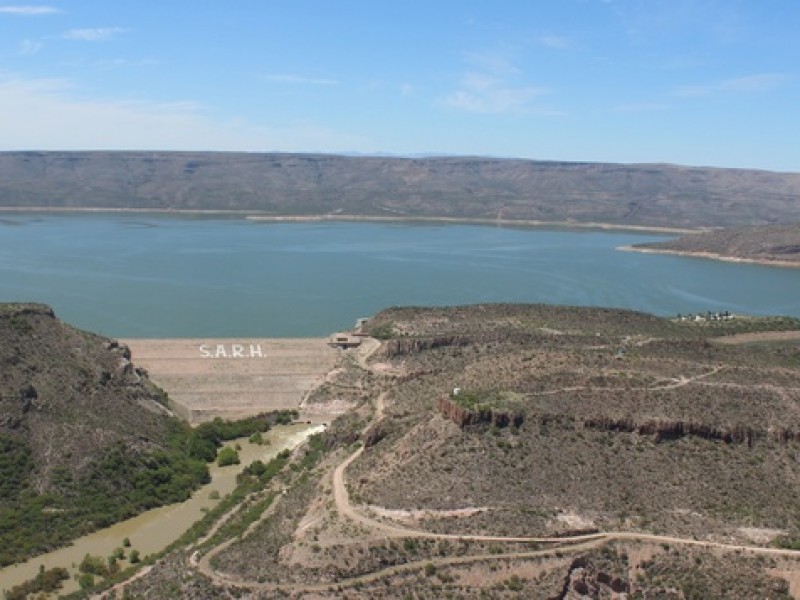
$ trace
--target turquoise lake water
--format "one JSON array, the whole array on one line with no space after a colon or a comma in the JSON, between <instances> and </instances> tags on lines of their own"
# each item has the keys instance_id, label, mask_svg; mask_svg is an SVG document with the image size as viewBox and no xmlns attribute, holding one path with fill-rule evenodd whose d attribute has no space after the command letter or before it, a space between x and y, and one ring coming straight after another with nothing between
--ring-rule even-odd
<instances>
[{"instance_id":1,"label":"turquoise lake water","mask_svg":"<svg viewBox=\"0 0 800 600\"><path fill-rule=\"evenodd\" d=\"M800 270L727 263L701 259L616 251L617 247L666 237L603 231L524 229L473 226L358 223L258 223L236 218L192 218L162 215L74 214L11 214L0 215L0 301L37 301L52 305L60 318L82 328L117 337L288 337L321 336L353 325L356 319L393 305L447 305L489 302L527 302L631 308L660 315L715 310L754 314L786 314L800 317Z\"/></svg>"}]
</instances>

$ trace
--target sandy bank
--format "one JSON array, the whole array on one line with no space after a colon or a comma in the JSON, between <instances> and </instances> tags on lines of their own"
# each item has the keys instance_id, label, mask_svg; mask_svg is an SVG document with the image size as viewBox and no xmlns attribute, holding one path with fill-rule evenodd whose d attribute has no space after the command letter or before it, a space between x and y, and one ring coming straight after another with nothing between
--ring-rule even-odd
<instances>
[{"instance_id":1,"label":"sandy bank","mask_svg":"<svg viewBox=\"0 0 800 600\"><path fill-rule=\"evenodd\" d=\"M651 233L679 234L694 233L707 230L704 228L696 229L596 222L523 220L503 219L487 219L452 217L408 216L381 216L330 214L308 215L277 215L259 212L255 210L194 209L75 207L0 207L0 212L14 213L97 214L140 214L200 216L221 216L244 217L248 220L262 222L376 222L448 224L467 224L512 227L540 228L592 229L612 231L627 231Z\"/></svg>"},{"instance_id":2,"label":"sandy bank","mask_svg":"<svg viewBox=\"0 0 800 600\"><path fill-rule=\"evenodd\" d=\"M616 248L617 250L635 252L657 254L664 254L717 260L726 262L752 264L788 268L800 268L800 261L786 261L778 259L753 259L741 257L726 256L710 252L694 252L665 249L644 248L629 246L621 246Z\"/></svg>"},{"instance_id":3,"label":"sandy bank","mask_svg":"<svg viewBox=\"0 0 800 600\"><path fill-rule=\"evenodd\" d=\"M267 222L372 222L466 224L514 227L542 228L591 229L615 231L630 231L656 233L677 234L696 233L704 230L672 227L666 227L620 224L596 222L556 221L463 218L457 217L390 216L340 215L319 215L285 216L263 215L254 214L247 217L247 220Z\"/></svg>"}]
</instances>

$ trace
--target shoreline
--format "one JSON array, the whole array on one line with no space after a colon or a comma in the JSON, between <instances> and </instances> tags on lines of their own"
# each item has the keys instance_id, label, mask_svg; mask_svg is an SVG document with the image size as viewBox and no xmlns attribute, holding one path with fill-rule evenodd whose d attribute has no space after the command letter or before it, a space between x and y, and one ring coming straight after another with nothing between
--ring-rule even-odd
<instances>
[{"instance_id":1,"label":"shoreline","mask_svg":"<svg viewBox=\"0 0 800 600\"><path fill-rule=\"evenodd\" d=\"M247 220L258 222L324 222L328 221L359 222L396 222L427 223L487 225L532 228L596 229L607 231L629 231L674 234L698 233L707 230L707 228L690 229L686 228L618 224L602 222L546 221L527 219L502 219L455 217L409 216L334 215L309 215L289 216L253 215L247 217Z\"/></svg>"},{"instance_id":2,"label":"shoreline","mask_svg":"<svg viewBox=\"0 0 800 600\"><path fill-rule=\"evenodd\" d=\"M615 250L630 252L636 252L650 254L662 254L697 258L701 258L733 263L752 264L762 266L771 266L785 268L800 269L800 261L787 261L763 259L756 259L723 255L711 252L706 252L684 251L668 249L643 248L631 246L619 246Z\"/></svg>"},{"instance_id":3,"label":"shoreline","mask_svg":"<svg viewBox=\"0 0 800 600\"><path fill-rule=\"evenodd\" d=\"M314 222L343 222L412 223L485 225L528 228L547 228L592 229L606 231L625 231L666 234L686 234L707 231L708 227L689 228L620 224L604 222L550 221L527 219L503 219L456 217L412 216L344 215L323 214L309 215L276 215L254 210L230 209L182 209L160 208L113 208L91 207L40 207L0 207L0 214L4 213L107 214L148 214L186 216L196 215L203 216L231 216L242 217L251 222L297 223Z\"/></svg>"}]
</instances>

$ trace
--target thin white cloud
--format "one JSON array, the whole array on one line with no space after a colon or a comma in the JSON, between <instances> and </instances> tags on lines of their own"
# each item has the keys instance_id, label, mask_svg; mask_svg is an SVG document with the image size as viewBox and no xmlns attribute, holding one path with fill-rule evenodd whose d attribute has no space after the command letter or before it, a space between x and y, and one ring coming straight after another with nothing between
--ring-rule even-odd
<instances>
[{"instance_id":1,"label":"thin white cloud","mask_svg":"<svg viewBox=\"0 0 800 600\"><path fill-rule=\"evenodd\" d=\"M653 102L646 102L642 103L635 103L619 105L614 109L620 112L649 112L662 111L671 108L669 104Z\"/></svg>"},{"instance_id":2,"label":"thin white cloud","mask_svg":"<svg viewBox=\"0 0 800 600\"><path fill-rule=\"evenodd\" d=\"M61 12L59 9L51 6L43 5L0 5L0 13L24 16L38 16L55 14Z\"/></svg>"},{"instance_id":3,"label":"thin white cloud","mask_svg":"<svg viewBox=\"0 0 800 600\"><path fill-rule=\"evenodd\" d=\"M679 97L702 97L720 94L741 93L759 93L772 91L779 88L790 79L790 75L778 73L762 73L736 78L700 84L678 86L672 90L672 95Z\"/></svg>"},{"instance_id":4,"label":"thin white cloud","mask_svg":"<svg viewBox=\"0 0 800 600\"><path fill-rule=\"evenodd\" d=\"M790 79L789 75L777 73L764 73L732 79L722 82L721 87L724 91L739 92L764 92L771 91L780 87Z\"/></svg>"},{"instance_id":5,"label":"thin white cloud","mask_svg":"<svg viewBox=\"0 0 800 600\"><path fill-rule=\"evenodd\" d=\"M333 86L338 85L338 81L333 79L308 77L289 74L268 74L263 76L264 80L269 82L306 85L327 86Z\"/></svg>"},{"instance_id":6,"label":"thin white cloud","mask_svg":"<svg viewBox=\"0 0 800 600\"><path fill-rule=\"evenodd\" d=\"M64 32L61 37L66 40L87 41L93 42L100 41L105 41L110 39L117 35L126 31L125 29L117 27L102 27L100 28L86 28L74 29Z\"/></svg>"},{"instance_id":7,"label":"thin white cloud","mask_svg":"<svg viewBox=\"0 0 800 600\"><path fill-rule=\"evenodd\" d=\"M573 44L572 40L566 37L554 35L542 35L537 38L538 43L548 48L562 50L571 48Z\"/></svg>"},{"instance_id":8,"label":"thin white cloud","mask_svg":"<svg viewBox=\"0 0 800 600\"><path fill-rule=\"evenodd\" d=\"M510 113L523 113L536 112L532 102L549 92L545 88L530 86L515 86L502 79L479 73L469 73L462 78L460 88L445 98L445 104L451 107L469 112L489 114Z\"/></svg>"},{"instance_id":9,"label":"thin white cloud","mask_svg":"<svg viewBox=\"0 0 800 600\"><path fill-rule=\"evenodd\" d=\"M36 40L24 39L20 44L18 48L18 54L25 56L32 55L37 53L43 48L43 44L40 40Z\"/></svg>"},{"instance_id":10,"label":"thin white cloud","mask_svg":"<svg viewBox=\"0 0 800 600\"><path fill-rule=\"evenodd\" d=\"M503 49L496 51L475 52L466 54L465 58L467 63L477 70L483 72L489 73L496 77L512 77L520 74L520 70L513 62L509 55L514 53L508 49Z\"/></svg>"},{"instance_id":11,"label":"thin white cloud","mask_svg":"<svg viewBox=\"0 0 800 600\"><path fill-rule=\"evenodd\" d=\"M515 65L510 56L514 51L501 49L500 51L475 53L467 54L465 58L472 68L461 77L457 89L444 97L441 103L451 108L468 112L486 114L560 114L554 111L537 106L536 100L549 93L546 87L531 85L524 80L524 73Z\"/></svg>"},{"instance_id":12,"label":"thin white cloud","mask_svg":"<svg viewBox=\"0 0 800 600\"><path fill-rule=\"evenodd\" d=\"M311 122L298 122L269 126L238 118L214 118L206 108L193 102L159 102L120 100L100 100L85 98L70 81L62 79L24 79L0 72L0 132L0 150L29 150L33 149L66 150L144 150L299 151L335 151L345 148L366 149L371 145L368 139Z\"/></svg>"},{"instance_id":13,"label":"thin white cloud","mask_svg":"<svg viewBox=\"0 0 800 600\"><path fill-rule=\"evenodd\" d=\"M113 59L101 60L94 64L99 67L105 69L113 69L133 67L143 67L152 66L160 64L160 60L150 59L141 59L137 60L125 59Z\"/></svg>"}]
</instances>

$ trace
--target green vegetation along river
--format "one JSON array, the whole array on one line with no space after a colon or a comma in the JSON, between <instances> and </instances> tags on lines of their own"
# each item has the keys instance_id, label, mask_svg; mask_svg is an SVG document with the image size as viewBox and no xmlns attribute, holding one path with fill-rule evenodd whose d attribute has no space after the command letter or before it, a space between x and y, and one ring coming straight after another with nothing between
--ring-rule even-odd
<instances>
[{"instance_id":1,"label":"green vegetation along river","mask_svg":"<svg viewBox=\"0 0 800 600\"><path fill-rule=\"evenodd\" d=\"M72 577L77 571L77 566L87 554L99 556L104 560L117 548L121 548L126 537L130 542L130 548L125 548L126 553L136 549L142 557L159 552L179 537L209 509L220 501L209 496L223 497L235 488L237 473L257 459L267 462L282 450L295 447L313 434L321 430L321 426L304 425L275 426L263 436L267 443L263 445L250 443L246 438L227 442L225 446L240 445L240 464L220 468L216 463L209 465L211 482L197 490L188 501L154 509L127 520L74 540L71 545L0 570L0 591L6 590L36 576L42 564L46 569L61 567L68 568ZM64 582L61 594L78 590L77 581L73 578Z\"/></svg>"}]
</instances>

